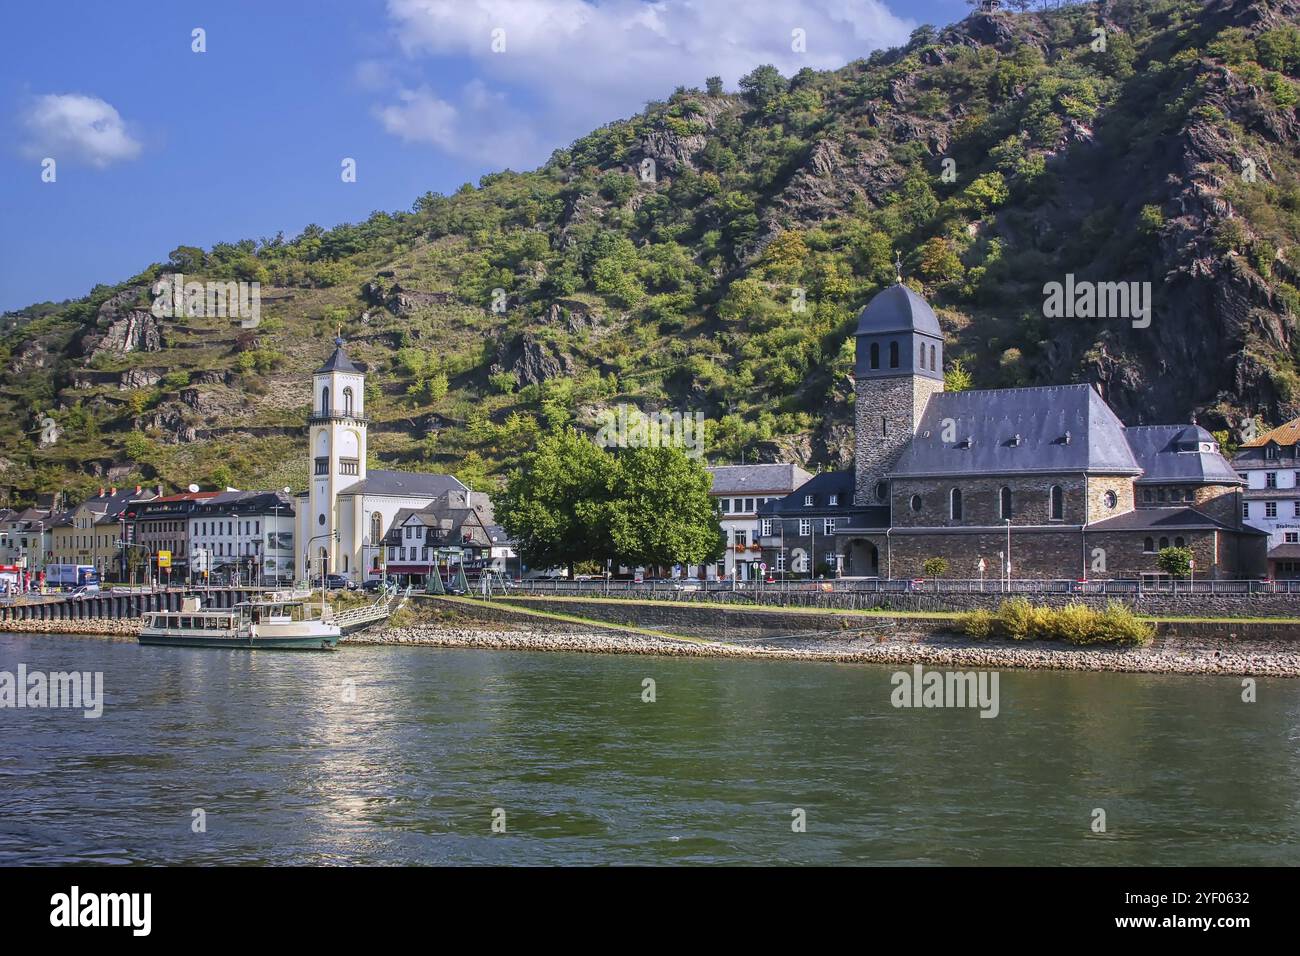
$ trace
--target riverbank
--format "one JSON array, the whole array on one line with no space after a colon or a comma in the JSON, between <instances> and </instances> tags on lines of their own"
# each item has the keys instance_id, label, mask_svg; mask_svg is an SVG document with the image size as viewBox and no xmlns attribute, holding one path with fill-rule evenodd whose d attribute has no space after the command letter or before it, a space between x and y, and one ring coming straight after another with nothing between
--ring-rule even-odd
<instances>
[{"instance_id":1,"label":"riverbank","mask_svg":"<svg viewBox=\"0 0 1300 956\"><path fill-rule=\"evenodd\" d=\"M694 641L606 630L540 631L420 624L379 629L345 638L344 645L403 645L531 651L817 661L835 663L914 664L965 669L1027 669L1300 677L1300 655L1292 645L1261 641L1224 646L1167 637L1146 648L1082 648L1056 643L1015 644L995 641L979 642L949 634L901 633L861 636L820 635L746 643Z\"/></svg>"},{"instance_id":2,"label":"riverbank","mask_svg":"<svg viewBox=\"0 0 1300 956\"><path fill-rule=\"evenodd\" d=\"M1227 643L1199 637L1161 637L1145 648L1084 648L1048 642L1021 643L978 641L939 631L884 631L871 634L809 634L735 642L689 639L594 624L588 625L530 615L528 629L499 623L483 627L467 621L416 622L404 626L378 628L343 638L340 647L390 645L525 651L910 665L968 669L1035 669L1044 670L1300 677L1300 652L1293 642L1255 638ZM14 621L6 629L13 632L104 637L113 640L134 640L140 628L140 620Z\"/></svg>"}]
</instances>

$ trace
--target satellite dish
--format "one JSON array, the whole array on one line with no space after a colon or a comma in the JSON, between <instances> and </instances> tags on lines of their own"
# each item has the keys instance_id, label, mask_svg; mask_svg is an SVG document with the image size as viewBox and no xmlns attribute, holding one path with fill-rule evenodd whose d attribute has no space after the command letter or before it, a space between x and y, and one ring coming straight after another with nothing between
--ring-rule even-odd
<instances>
[{"instance_id":1,"label":"satellite dish","mask_svg":"<svg viewBox=\"0 0 1300 956\"><path fill-rule=\"evenodd\" d=\"M192 493L197 493L200 489L198 485L191 483L188 487L188 491Z\"/></svg>"}]
</instances>

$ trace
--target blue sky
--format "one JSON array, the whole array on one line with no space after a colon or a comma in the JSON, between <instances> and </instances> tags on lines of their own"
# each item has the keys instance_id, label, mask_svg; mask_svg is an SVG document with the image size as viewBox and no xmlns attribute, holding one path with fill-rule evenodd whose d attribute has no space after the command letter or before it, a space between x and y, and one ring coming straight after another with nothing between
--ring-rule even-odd
<instances>
[{"instance_id":1,"label":"blue sky","mask_svg":"<svg viewBox=\"0 0 1300 956\"><path fill-rule=\"evenodd\" d=\"M406 209L425 191L449 192L491 170L531 168L580 134L715 73L730 87L758 63L774 62L788 75L803 65L828 69L900 41L919 23L947 24L970 10L963 0L258 0L122 0L112 3L47 1L0 6L0 310L84 295L96 283L127 279L180 244L203 246L364 219L372 210ZM357 182L341 181L342 159L356 159ZM194 28L206 31L206 53L192 51ZM55 182L42 182L42 161L55 160ZM791 50L793 30L804 30L806 51Z\"/></svg>"}]
</instances>

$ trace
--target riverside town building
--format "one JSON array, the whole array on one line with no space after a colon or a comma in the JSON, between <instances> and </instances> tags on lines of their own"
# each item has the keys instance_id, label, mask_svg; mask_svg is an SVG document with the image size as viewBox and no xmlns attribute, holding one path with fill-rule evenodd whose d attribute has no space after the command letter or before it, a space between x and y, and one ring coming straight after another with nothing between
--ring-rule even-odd
<instances>
[{"instance_id":1,"label":"riverside town building","mask_svg":"<svg viewBox=\"0 0 1300 956\"><path fill-rule=\"evenodd\" d=\"M790 494L758 506L763 560L771 573L857 577L919 578L927 558L944 558L950 577L1102 579L1159 576L1157 552L1171 546L1191 549L1196 577L1249 578L1265 575L1268 534L1242 522L1244 480L1222 456L1216 439L1196 424L1125 427L1091 384L951 392L944 391L943 334L931 306L900 282L880 292L860 313L856 335L855 468L818 474Z\"/></svg>"}]
</instances>

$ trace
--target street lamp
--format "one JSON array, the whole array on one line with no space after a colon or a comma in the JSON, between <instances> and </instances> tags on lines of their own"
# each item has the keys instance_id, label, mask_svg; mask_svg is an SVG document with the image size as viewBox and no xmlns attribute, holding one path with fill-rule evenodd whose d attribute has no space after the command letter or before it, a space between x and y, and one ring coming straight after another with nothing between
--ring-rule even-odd
<instances>
[{"instance_id":1,"label":"street lamp","mask_svg":"<svg viewBox=\"0 0 1300 956\"><path fill-rule=\"evenodd\" d=\"M1005 572L1006 582L1006 593L1010 593L1011 585L1012 551L1011 550L1011 518L1005 518L1006 530Z\"/></svg>"}]
</instances>

